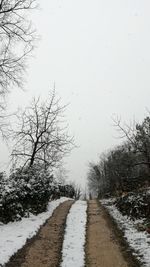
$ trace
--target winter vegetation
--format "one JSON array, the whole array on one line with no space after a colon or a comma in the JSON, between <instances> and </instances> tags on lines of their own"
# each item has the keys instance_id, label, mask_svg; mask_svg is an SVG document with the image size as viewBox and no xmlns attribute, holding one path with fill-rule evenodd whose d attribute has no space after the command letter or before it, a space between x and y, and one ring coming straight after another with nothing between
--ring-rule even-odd
<instances>
[{"instance_id":1,"label":"winter vegetation","mask_svg":"<svg viewBox=\"0 0 150 267\"><path fill-rule=\"evenodd\" d=\"M12 133L13 138L16 140L12 153L12 157L15 164L22 163L24 168L27 164L30 168L35 164L40 164L45 169L50 168L57 167L64 155L68 154L72 148L74 144L73 137L69 136L67 127L64 122L64 113L66 106L61 104L61 100L57 98L55 90L53 90L46 101L41 101L40 98L34 99L28 107L24 110L17 114L17 121Z\"/></svg>"},{"instance_id":2,"label":"winter vegetation","mask_svg":"<svg viewBox=\"0 0 150 267\"><path fill-rule=\"evenodd\" d=\"M102 154L98 163L96 164L91 163L89 166L88 182L90 193L95 195L99 197L103 197L106 195L110 195L119 196L128 192L140 189L143 187L148 187L150 184L150 118L148 115L141 124L136 123L133 127L126 126L124 129L119 120L115 123L118 129L126 138L125 142L111 150L106 153Z\"/></svg>"},{"instance_id":3,"label":"winter vegetation","mask_svg":"<svg viewBox=\"0 0 150 267\"><path fill-rule=\"evenodd\" d=\"M98 164L91 163L89 166L88 178L88 183L90 196L99 198L110 214L124 233L124 235L129 244L132 248L139 261L142 262L143 266L149 266L150 262L149 246L150 238L149 240L150 228L150 154L150 117L148 112L148 114L141 123L134 123L133 127L126 125L122 125L121 120L116 120L114 121L118 131L125 140L122 144L101 155Z\"/></svg>"},{"instance_id":4,"label":"winter vegetation","mask_svg":"<svg viewBox=\"0 0 150 267\"><path fill-rule=\"evenodd\" d=\"M7 145L13 146L11 154L11 167L10 172L7 176L5 172L1 171L0 176L0 223L8 223L11 221L17 221L24 217L28 217L31 213L36 215L47 210L49 200L60 198L62 196L75 197L75 189L72 184L61 183L57 180L54 174L56 170L62 163L63 158L69 153L74 146L74 139L69 135L64 113L67 106L61 104L61 99L57 97L55 89L50 92L45 101L40 98L34 98L28 106L12 115L14 116L9 115L9 124L7 120L8 116L7 111L7 97L14 87L22 87L24 83L24 75L27 68L27 62L29 57L32 53L37 38L35 29L33 28L30 16L32 12L37 6L37 0L2 0L0 3L0 92L0 131L3 141L7 141Z\"/></svg>"},{"instance_id":5,"label":"winter vegetation","mask_svg":"<svg viewBox=\"0 0 150 267\"><path fill-rule=\"evenodd\" d=\"M29 213L37 214L46 210L49 200L58 198L62 196L75 197L76 189L70 184L62 184L56 181L53 173L60 165L64 156L70 152L74 145L73 138L69 136L67 127L64 124L64 114L63 114L65 107L60 104L60 100L56 99L55 91L54 90L46 102L41 102L39 98L32 101L30 106L18 114L9 137L8 141L11 140L14 145L11 155L12 159L12 167L8 178L3 172L0 176L0 222L7 223L10 221L19 220L23 217L29 215Z\"/></svg>"},{"instance_id":6,"label":"winter vegetation","mask_svg":"<svg viewBox=\"0 0 150 267\"><path fill-rule=\"evenodd\" d=\"M19 87L23 85L23 77L26 69L28 56L30 55L35 45L36 33L33 27L29 17L30 11L36 8L37 4L36 0L2 0L0 2L0 96L5 96L8 91L11 91L13 86L19 86Z\"/></svg>"},{"instance_id":7,"label":"winter vegetation","mask_svg":"<svg viewBox=\"0 0 150 267\"><path fill-rule=\"evenodd\" d=\"M12 116L7 114L7 96L16 87L23 88L24 82L24 75L27 69L27 62L35 46L37 35L29 16L37 6L37 0L0 0L0 134L2 139L11 149L10 173L6 173L1 170L0 177L0 266L5 264L13 254L25 244L27 240L36 234L39 229L52 214L55 208L61 203L70 198L77 200L70 209L67 219L62 251L62 267L73 266L83 267L85 263L85 256L84 251L87 217L87 202L78 199L86 199L86 192L84 197L79 186L74 183L66 183L66 174L62 166L64 157L68 155L74 147L74 137L69 134L68 125L65 119L65 112L67 107L57 95L54 87L45 98L35 96L25 108L16 112ZM150 224L150 115L148 111L147 115L142 122L131 125L123 125L120 119L115 119L114 124L124 140L120 145L101 155L97 163L90 163L87 178L90 198L103 199L102 203L116 221L124 233L125 237L137 256L146 267L150 264L149 242ZM7 120L9 115L9 124Z\"/></svg>"},{"instance_id":8,"label":"winter vegetation","mask_svg":"<svg viewBox=\"0 0 150 267\"><path fill-rule=\"evenodd\" d=\"M70 185L62 185L56 182L53 177L48 170L42 170L41 166L31 167L33 168L27 167L24 169L18 169L13 172L8 178L1 174L0 189L0 221L3 223L7 223L11 221L16 221L21 220L22 217L28 217L31 213L35 215L46 211L49 201L59 198L62 196L67 196L73 198L74 196L74 188Z\"/></svg>"}]
</instances>

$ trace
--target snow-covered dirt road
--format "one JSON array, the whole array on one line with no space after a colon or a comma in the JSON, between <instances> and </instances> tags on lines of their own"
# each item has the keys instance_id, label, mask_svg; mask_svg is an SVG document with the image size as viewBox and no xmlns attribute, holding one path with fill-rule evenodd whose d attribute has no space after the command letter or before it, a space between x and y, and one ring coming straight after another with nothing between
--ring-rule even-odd
<instances>
[{"instance_id":1,"label":"snow-covered dirt road","mask_svg":"<svg viewBox=\"0 0 150 267\"><path fill-rule=\"evenodd\" d=\"M61 252L64 233L64 229L66 221L66 217L73 202L74 201L68 200L59 205L54 211L52 216L40 230L37 235L28 242L27 243L15 256L11 258L10 262L5 266L9 267L41 267L58 266L59 262L61 258Z\"/></svg>"},{"instance_id":2,"label":"snow-covered dirt road","mask_svg":"<svg viewBox=\"0 0 150 267\"><path fill-rule=\"evenodd\" d=\"M113 220L115 224L117 224L123 235L126 241L129 245L131 249L139 263L139 265L142 265L142 267L150 267L150 234L144 230L142 231L136 226L141 225L142 225L144 219L138 219L130 220L132 219L127 216L122 214L121 213L117 208L114 203L114 199L105 199L101 200L101 203L109 213Z\"/></svg>"},{"instance_id":3,"label":"snow-covered dirt road","mask_svg":"<svg viewBox=\"0 0 150 267\"><path fill-rule=\"evenodd\" d=\"M87 202L85 201L76 201L72 206L68 215L67 219L65 232L63 245L62 254L62 258L61 267L83 267L85 264L85 251L84 246L85 248L86 233L87 213L86 214L87 208Z\"/></svg>"},{"instance_id":4,"label":"snow-covered dirt road","mask_svg":"<svg viewBox=\"0 0 150 267\"><path fill-rule=\"evenodd\" d=\"M26 232L30 229L31 236L32 238L27 241L26 245L15 254L6 265L0 265L0 266L11 267L142 267L145 265L139 265L131 254L127 254L130 252L128 244L123 247L123 236L118 234L119 229L113 225L113 221L105 208L97 200L83 201L75 201L67 199L61 199L50 203L49 209L48 213L41 214L35 217L23 218L21 222L11 223L16 227L14 233L10 224L2 226L0 228L9 228L8 234L1 230L2 238L3 242L6 234L8 243L8 250L10 253L11 247L10 243L14 246L19 238L21 240L25 240ZM3 249L1 241L1 249L0 253L1 257L1 263L4 255L4 262L6 262L7 243ZM35 225L41 226L41 227L36 236L32 237L35 230ZM43 226L41 225L45 222L46 218L49 218ZM16 252L13 247L12 251ZM29 234L27 238L31 238ZM15 239L13 242L13 235ZM27 219L26 223L23 222Z\"/></svg>"},{"instance_id":5,"label":"snow-covered dirt road","mask_svg":"<svg viewBox=\"0 0 150 267\"><path fill-rule=\"evenodd\" d=\"M4 265L10 258L13 254L14 254L26 244L27 239L31 239L32 237L36 235L36 234L40 228L45 222L46 220L52 216L55 209L62 203L68 200L68 199L64 197L60 197L62 198L49 202L49 204L46 212L41 213L36 216L32 214L27 218L22 218L22 221L12 222L5 224L0 223L0 266Z\"/></svg>"},{"instance_id":6,"label":"snow-covered dirt road","mask_svg":"<svg viewBox=\"0 0 150 267\"><path fill-rule=\"evenodd\" d=\"M94 200L89 202L88 215L87 239L86 251L87 259L87 267L129 267L128 263L126 261L123 256L119 247L113 235L112 229L110 229L108 225L102 209L96 200Z\"/></svg>"}]
</instances>

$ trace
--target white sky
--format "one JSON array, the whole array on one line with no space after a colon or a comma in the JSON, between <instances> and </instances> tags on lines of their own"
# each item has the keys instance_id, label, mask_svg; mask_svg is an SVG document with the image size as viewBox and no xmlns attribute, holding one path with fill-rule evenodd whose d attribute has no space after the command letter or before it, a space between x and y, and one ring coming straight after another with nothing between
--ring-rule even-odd
<instances>
[{"instance_id":1,"label":"white sky","mask_svg":"<svg viewBox=\"0 0 150 267\"><path fill-rule=\"evenodd\" d=\"M102 152L114 146L118 141L113 137L117 135L112 125L111 115L117 114L123 118L123 120L128 121L134 117L138 120L142 120L146 113L145 108L149 108L150 92L150 1L146 0L56 0L39 0L41 10L36 11L30 15L41 38L34 53L35 57L30 60L29 65L26 87L27 92L23 92L17 89L10 95L9 100L13 108L26 105L34 95L41 95L47 97L48 91L52 88L55 80L57 93L61 96L64 103L71 103L66 112L66 117L70 126L70 132L75 135L76 144L80 147L73 151L67 160L67 167L70 171L70 178L84 184L86 176L88 162L98 160L98 155ZM7 149L3 146L3 161L7 162Z\"/></svg>"}]
</instances>

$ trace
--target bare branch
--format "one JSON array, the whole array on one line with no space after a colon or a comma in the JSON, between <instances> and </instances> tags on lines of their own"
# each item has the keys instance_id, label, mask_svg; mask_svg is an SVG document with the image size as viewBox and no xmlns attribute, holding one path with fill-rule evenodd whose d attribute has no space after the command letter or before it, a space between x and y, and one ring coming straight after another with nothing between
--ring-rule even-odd
<instances>
[{"instance_id":1,"label":"bare branch","mask_svg":"<svg viewBox=\"0 0 150 267\"><path fill-rule=\"evenodd\" d=\"M29 55L33 49L36 38L35 31L32 27L30 20L27 19L27 16L30 10L31 10L37 7L36 0L2 0L0 3L0 93L6 94L8 92L12 85L23 86L23 75L26 69L26 62Z\"/></svg>"},{"instance_id":2,"label":"bare branch","mask_svg":"<svg viewBox=\"0 0 150 267\"><path fill-rule=\"evenodd\" d=\"M40 98L36 99L33 99L30 106L23 111L18 117L18 124L16 128L13 132L13 137L17 140L12 153L12 157L16 157L20 162L20 158L24 162L24 158L29 158L29 165L32 166L36 162L41 161L47 166L54 166L58 164L62 159L66 155L70 152L74 145L74 141L73 137L70 137L67 131L67 128L61 120L62 114L65 110L65 106L61 105L60 100L57 99L54 90L49 99L43 103L40 100Z\"/></svg>"}]
</instances>

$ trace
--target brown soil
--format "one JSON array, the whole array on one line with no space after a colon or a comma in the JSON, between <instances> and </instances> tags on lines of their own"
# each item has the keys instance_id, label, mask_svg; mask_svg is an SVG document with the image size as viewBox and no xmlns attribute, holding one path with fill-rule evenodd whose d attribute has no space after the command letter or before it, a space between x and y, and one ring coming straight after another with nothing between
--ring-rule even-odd
<instances>
[{"instance_id":1,"label":"brown soil","mask_svg":"<svg viewBox=\"0 0 150 267\"><path fill-rule=\"evenodd\" d=\"M62 245L64 232L65 222L66 224L66 218L73 201L67 201L63 203L58 207L57 207L53 214L53 216L49 219L47 221L35 237L28 241L26 245L14 256L13 256L8 264L6 264L6 267L58 267L59 265L61 254Z\"/></svg>"},{"instance_id":2,"label":"brown soil","mask_svg":"<svg viewBox=\"0 0 150 267\"><path fill-rule=\"evenodd\" d=\"M141 262L135 256L135 252L129 245L127 241L124 237L124 231L119 228L117 223L109 213L107 209L103 205L102 206L98 200L98 203L101 207L103 211L104 217L106 219L108 227L113 231L113 235L117 241L117 242L119 245L121 251L124 257L129 264L130 267L141 267Z\"/></svg>"},{"instance_id":3,"label":"brown soil","mask_svg":"<svg viewBox=\"0 0 150 267\"><path fill-rule=\"evenodd\" d=\"M130 266L125 259L123 255L111 228L108 225L105 216L103 208L100 206L96 200L91 200L90 202L89 200L88 213L87 238L86 251L86 266L89 267L128 267Z\"/></svg>"}]
</instances>

